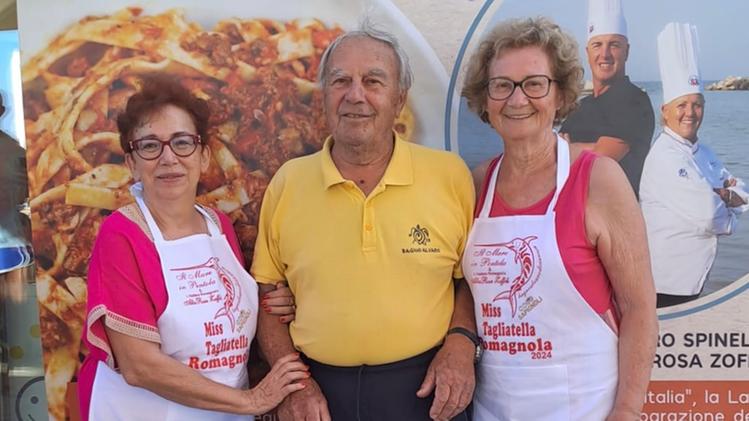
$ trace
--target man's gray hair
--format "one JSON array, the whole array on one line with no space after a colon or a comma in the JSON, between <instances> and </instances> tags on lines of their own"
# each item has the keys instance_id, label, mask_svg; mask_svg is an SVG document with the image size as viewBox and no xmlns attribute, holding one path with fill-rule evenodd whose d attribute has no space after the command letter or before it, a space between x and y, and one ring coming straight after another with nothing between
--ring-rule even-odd
<instances>
[{"instance_id":1,"label":"man's gray hair","mask_svg":"<svg viewBox=\"0 0 749 421\"><path fill-rule=\"evenodd\" d=\"M413 79L413 75L408 57L395 36L383 30L378 28L366 18L360 25L358 29L344 33L334 40L328 47L323 54L318 69L318 80L323 89L326 84L328 75L327 74L329 60L333 52L345 41L349 39L364 38L370 38L384 43L392 49L396 57L398 69L399 88L403 91L409 90L412 84Z\"/></svg>"}]
</instances>

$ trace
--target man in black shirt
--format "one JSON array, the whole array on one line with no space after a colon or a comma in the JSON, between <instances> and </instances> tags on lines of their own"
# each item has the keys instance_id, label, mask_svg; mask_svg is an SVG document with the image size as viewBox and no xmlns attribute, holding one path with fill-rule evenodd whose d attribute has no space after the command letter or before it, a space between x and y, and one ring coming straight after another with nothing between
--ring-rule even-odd
<instances>
[{"instance_id":1,"label":"man in black shirt","mask_svg":"<svg viewBox=\"0 0 749 421\"><path fill-rule=\"evenodd\" d=\"M588 41L586 47L586 51L591 72L594 92L581 100L579 108L570 115L562 125L559 131L572 142L585 144L589 149L618 160L637 195L640 179L645 158L649 150L654 130L654 113L650 100L646 93L632 83L625 74L625 65L629 51L629 45L626 36L626 26L619 2L615 0L590 0L589 11Z\"/></svg>"}]
</instances>

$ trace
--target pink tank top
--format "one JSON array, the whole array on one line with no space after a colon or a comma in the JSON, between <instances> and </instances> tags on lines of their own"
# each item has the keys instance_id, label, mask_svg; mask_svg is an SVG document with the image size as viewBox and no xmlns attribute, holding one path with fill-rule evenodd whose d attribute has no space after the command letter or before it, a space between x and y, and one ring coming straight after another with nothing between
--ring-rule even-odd
<instances>
[{"instance_id":1,"label":"pink tank top","mask_svg":"<svg viewBox=\"0 0 749 421\"><path fill-rule=\"evenodd\" d=\"M555 221L560 254L564 265L575 287L588 304L599 314L616 314L611 285L596 250L588 241L585 226L585 209L592 166L598 155L589 151L583 151L571 166L569 177L559 196L556 208L557 217ZM543 215L552 199L555 190L551 190L543 199L528 207L519 209L509 207L496 192L490 213L490 217L522 215ZM477 200L477 212L482 208L487 192L488 179L498 162L499 156L491 162L482 183L481 192Z\"/></svg>"}]
</instances>

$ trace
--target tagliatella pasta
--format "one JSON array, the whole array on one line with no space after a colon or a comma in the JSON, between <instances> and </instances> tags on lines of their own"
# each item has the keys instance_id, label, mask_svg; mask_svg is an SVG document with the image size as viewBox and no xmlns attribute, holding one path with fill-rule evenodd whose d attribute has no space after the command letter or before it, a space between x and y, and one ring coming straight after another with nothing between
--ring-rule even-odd
<instances>
[{"instance_id":1,"label":"tagliatella pasta","mask_svg":"<svg viewBox=\"0 0 749 421\"><path fill-rule=\"evenodd\" d=\"M315 80L321 53L343 31L313 18L284 22L266 19L226 18L209 31L186 19L180 9L145 16L139 8L127 8L109 16L86 17L64 31L24 64L23 71L28 166L34 245L37 262L41 323L44 329L43 345L51 416L64 420L65 385L74 377L84 350L80 349L80 336L85 317L85 280L88 257L102 219L113 210L133 200L127 189L133 179L125 166L115 122L116 116L123 110L128 98L140 89L144 76L156 73L168 73L196 95L208 101L212 115L209 133L213 162L199 185L199 202L224 210L233 220L248 263L252 256L260 203L269 179L286 160L319 150L326 134L322 112L322 99ZM407 106L395 127L407 139L412 136L416 122Z\"/></svg>"}]
</instances>

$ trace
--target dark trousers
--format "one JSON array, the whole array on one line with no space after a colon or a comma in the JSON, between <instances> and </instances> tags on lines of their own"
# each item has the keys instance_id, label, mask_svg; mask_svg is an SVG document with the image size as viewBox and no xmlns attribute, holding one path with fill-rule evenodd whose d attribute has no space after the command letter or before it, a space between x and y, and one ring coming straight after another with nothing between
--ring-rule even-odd
<instances>
[{"instance_id":1,"label":"dark trousers","mask_svg":"<svg viewBox=\"0 0 749 421\"><path fill-rule=\"evenodd\" d=\"M684 303L695 300L700 297L700 293L694 295L684 296L664 294L659 293L657 296L657 308L667 307Z\"/></svg>"},{"instance_id":2,"label":"dark trousers","mask_svg":"<svg viewBox=\"0 0 749 421\"><path fill-rule=\"evenodd\" d=\"M430 421L429 410L432 404L433 396L421 399L415 395L423 381L428 367L437 351L437 348L408 359L388 364L371 366L367 365L352 367L339 367L320 363L303 356L304 361L309 365L312 376L320 386L327 400L328 407L333 421ZM456 421L469 421L468 414L464 412L452 419Z\"/></svg>"}]
</instances>

